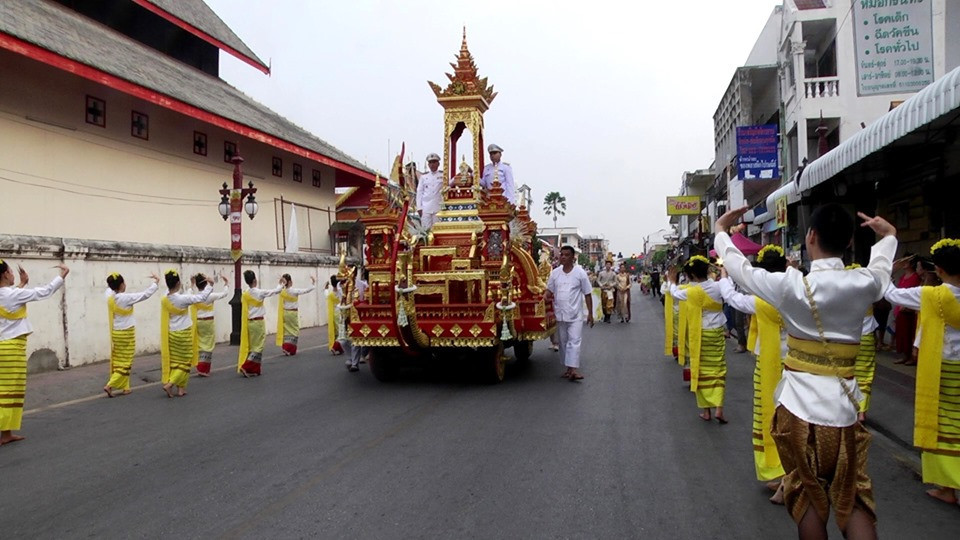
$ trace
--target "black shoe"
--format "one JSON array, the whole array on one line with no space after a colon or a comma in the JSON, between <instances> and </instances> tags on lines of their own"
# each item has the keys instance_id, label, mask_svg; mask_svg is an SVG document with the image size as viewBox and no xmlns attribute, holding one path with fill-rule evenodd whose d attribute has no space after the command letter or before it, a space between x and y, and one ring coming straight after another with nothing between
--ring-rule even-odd
<instances>
[{"instance_id":1,"label":"black shoe","mask_svg":"<svg viewBox=\"0 0 960 540\"><path fill-rule=\"evenodd\" d=\"M360 370L358 366L354 365L352 365L348 367L348 371L351 372L357 372Z\"/></svg>"}]
</instances>

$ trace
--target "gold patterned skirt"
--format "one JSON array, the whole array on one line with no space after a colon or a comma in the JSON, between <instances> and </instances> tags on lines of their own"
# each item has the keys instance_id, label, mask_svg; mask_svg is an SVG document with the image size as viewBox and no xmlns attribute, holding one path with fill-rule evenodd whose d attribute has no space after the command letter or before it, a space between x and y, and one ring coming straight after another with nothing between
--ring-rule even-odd
<instances>
[{"instance_id":1,"label":"gold patterned skirt","mask_svg":"<svg viewBox=\"0 0 960 540\"><path fill-rule=\"evenodd\" d=\"M757 359L753 376L753 385L754 389L753 400L752 439L757 479L761 481L770 481L784 476L784 471L778 455L770 456L775 459L768 459L764 451L764 434L769 433L772 428L772 425L763 425L762 416L761 385L760 369L761 365Z\"/></svg>"},{"instance_id":2,"label":"gold patterned skirt","mask_svg":"<svg viewBox=\"0 0 960 540\"><path fill-rule=\"evenodd\" d=\"M941 364L941 373L938 415L938 441L936 450L922 450L922 477L924 482L960 490L960 361L943 360Z\"/></svg>"},{"instance_id":3,"label":"gold patterned skirt","mask_svg":"<svg viewBox=\"0 0 960 540\"><path fill-rule=\"evenodd\" d=\"M846 527L853 510L859 508L868 514L872 521L876 522L875 503L872 491L872 482L866 471L867 453L872 435L859 423L845 427L831 427L812 424L798 418L783 406L779 406L775 413L772 432L785 473L783 482L785 506L798 524L808 509L812 508L825 523L828 519L831 506L834 510L837 524L843 532Z\"/></svg>"}]
</instances>

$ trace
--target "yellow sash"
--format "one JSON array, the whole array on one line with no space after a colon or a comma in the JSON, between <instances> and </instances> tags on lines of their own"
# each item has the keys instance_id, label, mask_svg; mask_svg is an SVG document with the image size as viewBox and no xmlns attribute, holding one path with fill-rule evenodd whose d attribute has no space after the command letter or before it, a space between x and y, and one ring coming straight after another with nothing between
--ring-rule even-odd
<instances>
[{"instance_id":1,"label":"yellow sash","mask_svg":"<svg viewBox=\"0 0 960 540\"><path fill-rule=\"evenodd\" d=\"M249 353L249 311L250 307L259 308L263 306L263 301L257 299L250 294L249 290L242 292L241 301L242 308L241 319L241 333L237 369L239 374L241 367Z\"/></svg>"},{"instance_id":2,"label":"yellow sash","mask_svg":"<svg viewBox=\"0 0 960 540\"><path fill-rule=\"evenodd\" d=\"M288 292L285 287L280 293L279 298L277 319L276 346L282 346L285 337L284 322L284 309L285 302L289 301L291 302L296 301L298 297Z\"/></svg>"},{"instance_id":3,"label":"yellow sash","mask_svg":"<svg viewBox=\"0 0 960 540\"><path fill-rule=\"evenodd\" d=\"M665 347L664 352L666 356L673 356L673 335L674 331L673 324L673 317L674 313L673 306L674 299L670 293L666 292L664 295L664 306L665 328Z\"/></svg>"},{"instance_id":4,"label":"yellow sash","mask_svg":"<svg viewBox=\"0 0 960 540\"><path fill-rule=\"evenodd\" d=\"M937 287L922 287L921 294L920 325L922 330L919 351L916 383L914 445L924 449L937 449L939 422L938 416L943 339L946 325L960 329L960 304L945 284Z\"/></svg>"},{"instance_id":5,"label":"yellow sash","mask_svg":"<svg viewBox=\"0 0 960 540\"><path fill-rule=\"evenodd\" d=\"M679 328L678 329L678 363L681 367L685 364L685 360L687 348L687 333L688 329L687 306L688 302L684 300L679 300L678 317ZM689 284L679 285L680 289L685 290L689 288Z\"/></svg>"},{"instance_id":6,"label":"yellow sash","mask_svg":"<svg viewBox=\"0 0 960 540\"><path fill-rule=\"evenodd\" d=\"M788 352L783 364L793 370L807 373L845 378L853 377L856 357L859 351L859 343L825 343L818 341L804 340L788 336Z\"/></svg>"},{"instance_id":7,"label":"yellow sash","mask_svg":"<svg viewBox=\"0 0 960 540\"><path fill-rule=\"evenodd\" d=\"M754 296L756 313L752 318L748 338L748 347L751 352L755 350L758 338L761 346L757 361L759 365L760 380L761 420L765 466L772 467L779 465L779 456L770 429L776 406L774 396L776 387L782 375L780 331L782 324L781 316L775 308L760 298Z\"/></svg>"},{"instance_id":8,"label":"yellow sash","mask_svg":"<svg viewBox=\"0 0 960 540\"><path fill-rule=\"evenodd\" d=\"M112 344L115 319L116 315L125 316L131 316L134 312L133 306L126 308L121 308L116 305L116 300L114 295L110 295L107 300L109 328L111 340ZM112 373L113 366L112 363L113 355L111 353L110 367Z\"/></svg>"},{"instance_id":9,"label":"yellow sash","mask_svg":"<svg viewBox=\"0 0 960 540\"><path fill-rule=\"evenodd\" d=\"M18 309L12 312L7 310L0 305L0 318L11 320L19 320L27 318L27 309L25 304Z\"/></svg>"},{"instance_id":10,"label":"yellow sash","mask_svg":"<svg viewBox=\"0 0 960 540\"><path fill-rule=\"evenodd\" d=\"M704 310L718 312L722 310L722 305L708 296L701 286L696 285L690 287L687 291L687 323L689 339L689 353L691 360L691 379L690 390L695 392L698 388L699 370L702 333L702 314Z\"/></svg>"},{"instance_id":11,"label":"yellow sash","mask_svg":"<svg viewBox=\"0 0 960 540\"><path fill-rule=\"evenodd\" d=\"M190 310L186 308L182 309L177 307L170 301L169 296L164 296L161 301L161 352L162 374L162 381L165 385L169 380L170 366L169 339L169 322L171 314L179 316L186 315ZM196 323L191 326L193 344L192 365L198 364L198 337Z\"/></svg>"}]
</instances>

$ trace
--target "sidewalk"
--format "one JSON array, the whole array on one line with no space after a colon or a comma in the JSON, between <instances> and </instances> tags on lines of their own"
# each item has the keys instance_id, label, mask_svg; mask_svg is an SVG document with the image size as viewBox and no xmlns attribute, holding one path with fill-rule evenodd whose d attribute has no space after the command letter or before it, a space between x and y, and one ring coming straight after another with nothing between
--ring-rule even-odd
<instances>
[{"instance_id":1,"label":"sidewalk","mask_svg":"<svg viewBox=\"0 0 960 540\"><path fill-rule=\"evenodd\" d=\"M893 363L900 358L895 352L881 351L876 356L877 365L870 406L866 419L866 424L917 456L917 466L919 470L919 452L913 447L914 409L916 378L916 366L907 366Z\"/></svg>"},{"instance_id":2,"label":"sidewalk","mask_svg":"<svg viewBox=\"0 0 960 540\"><path fill-rule=\"evenodd\" d=\"M109 362L99 362L65 370L28 374L24 410L26 416L40 411L97 398L107 398L102 389L109 377ZM130 379L132 392L148 391L153 387L159 387L161 375L160 353L135 357ZM320 360L334 360L342 363L342 357L331 356L327 349L327 326L301 329L297 357L306 356ZM237 367L238 348L227 343L217 343L213 355L211 377L235 376ZM263 358L265 369L271 364L279 362L284 356L280 348L275 345L275 335L267 335ZM124 399L120 396L114 399Z\"/></svg>"}]
</instances>

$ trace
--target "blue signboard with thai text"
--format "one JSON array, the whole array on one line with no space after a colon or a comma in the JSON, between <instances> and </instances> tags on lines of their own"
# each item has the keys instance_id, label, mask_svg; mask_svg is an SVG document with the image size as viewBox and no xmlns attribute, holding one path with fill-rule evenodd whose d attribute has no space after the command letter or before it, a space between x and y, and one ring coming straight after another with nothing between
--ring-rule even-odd
<instances>
[{"instance_id":1,"label":"blue signboard with thai text","mask_svg":"<svg viewBox=\"0 0 960 540\"><path fill-rule=\"evenodd\" d=\"M778 125L771 124L769 125L745 126L737 127L738 178L742 180L779 178Z\"/></svg>"}]
</instances>

